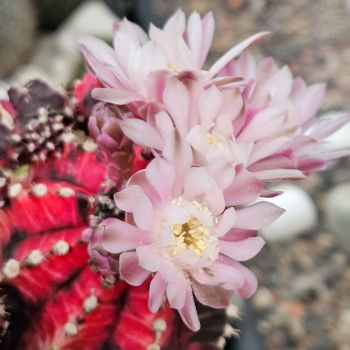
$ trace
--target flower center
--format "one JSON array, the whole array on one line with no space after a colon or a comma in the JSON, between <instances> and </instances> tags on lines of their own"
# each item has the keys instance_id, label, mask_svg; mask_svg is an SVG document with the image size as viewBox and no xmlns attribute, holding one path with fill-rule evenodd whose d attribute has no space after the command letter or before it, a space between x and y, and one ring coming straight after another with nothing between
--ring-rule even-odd
<instances>
[{"instance_id":1,"label":"flower center","mask_svg":"<svg viewBox=\"0 0 350 350\"><path fill-rule=\"evenodd\" d=\"M177 74L178 72L179 74L180 70L178 66L176 64L172 63L168 65L168 70L172 72Z\"/></svg>"},{"instance_id":2,"label":"flower center","mask_svg":"<svg viewBox=\"0 0 350 350\"><path fill-rule=\"evenodd\" d=\"M207 139L209 144L212 145L222 142L226 142L226 140L224 136L217 134L208 133L207 135Z\"/></svg>"},{"instance_id":3,"label":"flower center","mask_svg":"<svg viewBox=\"0 0 350 350\"><path fill-rule=\"evenodd\" d=\"M218 239L210 233L208 229L199 219L194 216L190 216L189 220L185 223L181 224L171 224L172 232L172 247L171 251L174 256L178 255L182 250L191 250L199 256L204 256L207 250L209 245ZM191 204L200 212L209 216L212 217L212 215L208 209L194 200ZM181 206L182 200L180 197L180 199L176 199L172 202L177 206Z\"/></svg>"}]
</instances>

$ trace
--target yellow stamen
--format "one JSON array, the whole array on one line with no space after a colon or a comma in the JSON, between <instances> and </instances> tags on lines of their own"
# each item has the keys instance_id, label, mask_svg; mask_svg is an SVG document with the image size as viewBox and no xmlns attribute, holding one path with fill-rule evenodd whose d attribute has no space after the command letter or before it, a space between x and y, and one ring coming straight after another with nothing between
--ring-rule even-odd
<instances>
[{"instance_id":1,"label":"yellow stamen","mask_svg":"<svg viewBox=\"0 0 350 350\"><path fill-rule=\"evenodd\" d=\"M213 145L220 142L224 142L225 140L225 138L221 135L209 133L207 135L207 139L210 145Z\"/></svg>"}]
</instances>

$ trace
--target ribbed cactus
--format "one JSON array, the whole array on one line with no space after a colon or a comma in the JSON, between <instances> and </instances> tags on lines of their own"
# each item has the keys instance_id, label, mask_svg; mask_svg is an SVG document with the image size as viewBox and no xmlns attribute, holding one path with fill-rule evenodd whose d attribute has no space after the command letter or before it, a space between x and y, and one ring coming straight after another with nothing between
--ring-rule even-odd
<instances>
[{"instance_id":1,"label":"ribbed cactus","mask_svg":"<svg viewBox=\"0 0 350 350\"><path fill-rule=\"evenodd\" d=\"M1 267L2 281L0 285L0 325L1 349L42 350L77 350L120 349L124 350L189 349L218 349L222 347L225 327L227 333L227 318L225 311L199 306L202 329L197 333L192 333L183 325L176 312L165 304L156 314L151 313L148 308L148 280L141 287L130 287L120 280L117 275L104 276L90 268L86 237L89 233L89 223L98 222L106 217L123 215L110 200L115 190L113 186L106 186L108 170L100 154L96 152L96 145L87 137L71 139L70 123L62 123L60 133L51 133L49 141L44 137L45 127L36 128L34 133L59 147L58 151L46 152L44 157L37 156L44 149L37 146L30 151L25 146L23 153L16 151L19 155L26 154L16 165L13 157L4 157L1 164L12 167L11 177L1 173L3 207L0 211L0 221ZM29 123L40 118L38 99L48 112L45 123L51 127L50 115L63 115L67 101L60 95L51 95L49 103L43 93L48 87L33 95L32 86L43 86L41 82L29 83L27 90L16 90L16 96L31 96L31 102L25 106L27 112L34 104L30 120L19 125L23 119L21 105L10 91L11 103L6 108L15 116L12 129L3 129L7 136L18 135L23 140ZM141 166L145 160L140 159L140 151L136 150L136 158L129 153L130 164L126 164L130 169ZM29 163L25 175L17 176L18 166L24 164L25 159ZM2 149L5 155L13 155L13 143ZM100 259L109 259L109 264L117 263L112 255ZM89 250L94 250L92 242ZM59 101L59 105L52 106Z\"/></svg>"}]
</instances>

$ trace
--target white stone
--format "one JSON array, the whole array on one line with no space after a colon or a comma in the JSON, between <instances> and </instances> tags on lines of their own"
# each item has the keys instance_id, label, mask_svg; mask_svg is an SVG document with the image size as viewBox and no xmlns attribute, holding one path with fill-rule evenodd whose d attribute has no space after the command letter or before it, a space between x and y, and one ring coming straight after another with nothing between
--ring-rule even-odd
<instances>
[{"instance_id":1,"label":"white stone","mask_svg":"<svg viewBox=\"0 0 350 350\"><path fill-rule=\"evenodd\" d=\"M5 264L2 271L5 277L9 278L10 279L16 278L19 275L20 271L20 263L18 260L14 259L9 259Z\"/></svg>"},{"instance_id":2,"label":"white stone","mask_svg":"<svg viewBox=\"0 0 350 350\"><path fill-rule=\"evenodd\" d=\"M280 183L271 189L284 192L280 195L272 198L265 198L260 200L267 201L277 205L286 211L275 221L270 225L262 230L262 236L268 241L278 241L291 239L308 231L315 227L318 222L317 208L313 201L306 191L297 185L286 183Z\"/></svg>"},{"instance_id":3,"label":"white stone","mask_svg":"<svg viewBox=\"0 0 350 350\"><path fill-rule=\"evenodd\" d=\"M44 260L44 256L42 252L40 250L36 249L35 249L27 256L26 261L27 264L33 266L35 266L39 264Z\"/></svg>"},{"instance_id":4,"label":"white stone","mask_svg":"<svg viewBox=\"0 0 350 350\"><path fill-rule=\"evenodd\" d=\"M8 195L10 198L14 198L19 196L22 190L22 185L20 183L17 183L10 185L8 191Z\"/></svg>"},{"instance_id":5,"label":"white stone","mask_svg":"<svg viewBox=\"0 0 350 350\"><path fill-rule=\"evenodd\" d=\"M70 248L70 246L67 241L62 240L58 240L60 241L56 242L53 248L53 253L57 255L62 256L68 253Z\"/></svg>"},{"instance_id":6,"label":"white stone","mask_svg":"<svg viewBox=\"0 0 350 350\"><path fill-rule=\"evenodd\" d=\"M326 224L327 228L333 233L335 233L338 237L342 246L350 252L350 183L345 183L334 188L325 198L323 209L325 214Z\"/></svg>"},{"instance_id":7,"label":"white stone","mask_svg":"<svg viewBox=\"0 0 350 350\"><path fill-rule=\"evenodd\" d=\"M274 302L274 298L272 294L268 288L264 287L260 287L255 294L252 300L252 302L256 310L260 311L265 310L273 306Z\"/></svg>"}]
</instances>

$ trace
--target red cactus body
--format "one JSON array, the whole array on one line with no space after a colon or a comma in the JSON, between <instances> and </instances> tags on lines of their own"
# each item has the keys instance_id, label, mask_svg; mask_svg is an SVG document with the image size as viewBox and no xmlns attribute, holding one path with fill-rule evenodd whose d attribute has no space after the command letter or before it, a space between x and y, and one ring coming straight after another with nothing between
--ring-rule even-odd
<instances>
[{"instance_id":1,"label":"red cactus body","mask_svg":"<svg viewBox=\"0 0 350 350\"><path fill-rule=\"evenodd\" d=\"M227 321L224 312L205 308L201 311L202 329L198 335L190 332L182 324L175 311L166 305L155 315L148 310L148 282L139 287L131 287L114 277L107 279L90 269L86 243L82 236L88 226L89 216L93 211L92 204L99 192L103 189L107 168L96 152L91 141L74 142L63 145L60 156L53 154L45 160L31 164L26 179L7 185L7 203L0 211L0 243L3 249L0 257L2 276L0 288L0 339L1 349L42 350L80 350L119 349L123 350L162 349L217 349L217 341L223 334L223 328ZM139 168L144 161L138 151L133 167ZM216 321L215 331L211 334L213 317ZM206 332L212 336L201 338L201 334Z\"/></svg>"}]
</instances>

